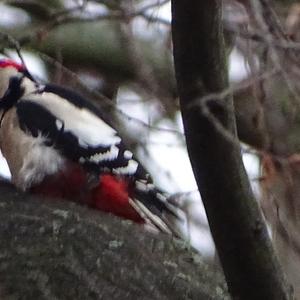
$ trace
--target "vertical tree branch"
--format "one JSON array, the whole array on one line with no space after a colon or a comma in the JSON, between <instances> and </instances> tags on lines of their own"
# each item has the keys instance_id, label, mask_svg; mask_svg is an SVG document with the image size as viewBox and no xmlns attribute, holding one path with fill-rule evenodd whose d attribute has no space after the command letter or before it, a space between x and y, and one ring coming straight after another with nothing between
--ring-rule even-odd
<instances>
[{"instance_id":1,"label":"vertical tree branch","mask_svg":"<svg viewBox=\"0 0 300 300\"><path fill-rule=\"evenodd\" d=\"M284 278L273 251L260 211L252 193L243 165L239 146L236 137L236 131L232 98L228 93L224 93L228 88L227 70L221 21L221 0L172 0L172 25L175 66L183 118L188 148L194 172L205 207L211 229L232 296L236 299L289 299L288 290L285 283ZM219 93L222 97L216 97L207 102L207 95ZM225 129L220 131L220 125ZM233 137L228 139L228 133ZM212 117L208 117L207 111Z\"/></svg>"}]
</instances>

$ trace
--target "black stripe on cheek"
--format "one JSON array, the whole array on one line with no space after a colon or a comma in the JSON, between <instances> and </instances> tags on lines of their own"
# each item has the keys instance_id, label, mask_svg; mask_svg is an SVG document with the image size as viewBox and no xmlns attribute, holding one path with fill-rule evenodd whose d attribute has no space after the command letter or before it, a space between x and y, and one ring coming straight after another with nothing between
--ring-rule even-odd
<instances>
[{"instance_id":1,"label":"black stripe on cheek","mask_svg":"<svg viewBox=\"0 0 300 300\"><path fill-rule=\"evenodd\" d=\"M0 109L4 109L5 111L9 109L14 106L24 93L24 89L21 85L23 80L23 77L14 76L10 78L9 85L5 93L1 99L0 100Z\"/></svg>"}]
</instances>

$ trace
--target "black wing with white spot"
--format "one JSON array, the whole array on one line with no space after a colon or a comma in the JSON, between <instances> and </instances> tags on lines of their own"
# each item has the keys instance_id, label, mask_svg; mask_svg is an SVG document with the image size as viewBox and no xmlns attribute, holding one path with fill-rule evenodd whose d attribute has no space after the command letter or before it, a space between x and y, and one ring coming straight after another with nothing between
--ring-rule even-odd
<instances>
[{"instance_id":1,"label":"black wing with white spot","mask_svg":"<svg viewBox=\"0 0 300 300\"><path fill-rule=\"evenodd\" d=\"M78 161L86 167L98 173L102 171L109 171L117 174L130 176L143 175L143 171L137 161L133 159L131 152L125 149L114 129L113 129L95 116L90 125L88 121L90 116L86 116L89 112L85 110L78 110L78 114L74 115L66 117L55 113L55 109L51 111L40 102L28 99L23 99L17 103L16 107L21 129L36 137L41 134L45 139L45 144L54 147L58 150L66 157L74 161Z\"/></svg>"}]
</instances>

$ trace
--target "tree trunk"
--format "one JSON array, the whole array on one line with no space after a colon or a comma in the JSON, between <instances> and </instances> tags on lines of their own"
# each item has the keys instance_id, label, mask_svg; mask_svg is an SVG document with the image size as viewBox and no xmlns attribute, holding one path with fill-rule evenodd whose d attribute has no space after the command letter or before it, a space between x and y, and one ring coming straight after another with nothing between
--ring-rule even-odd
<instances>
[{"instance_id":1,"label":"tree trunk","mask_svg":"<svg viewBox=\"0 0 300 300\"><path fill-rule=\"evenodd\" d=\"M289 299L288 292L283 275L273 252L269 238L260 211L251 191L249 184L242 162L240 150L236 134L232 97L226 93L228 86L226 63L221 21L221 0L192 1L172 0L172 24L174 51L174 60L188 149L197 183L202 197L212 232L228 284L230 292L235 299Z\"/></svg>"}]
</instances>

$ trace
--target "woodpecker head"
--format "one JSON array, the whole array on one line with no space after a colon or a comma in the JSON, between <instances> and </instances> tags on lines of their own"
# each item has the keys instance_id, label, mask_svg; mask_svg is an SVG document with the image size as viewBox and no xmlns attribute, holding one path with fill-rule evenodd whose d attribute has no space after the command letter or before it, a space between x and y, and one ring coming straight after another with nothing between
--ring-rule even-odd
<instances>
[{"instance_id":1,"label":"woodpecker head","mask_svg":"<svg viewBox=\"0 0 300 300\"><path fill-rule=\"evenodd\" d=\"M12 60L8 59L0 59L0 111L6 111L12 107L21 97L36 90L37 84L33 78L24 65L18 63Z\"/></svg>"},{"instance_id":2,"label":"woodpecker head","mask_svg":"<svg viewBox=\"0 0 300 300\"><path fill-rule=\"evenodd\" d=\"M9 82L12 77L17 76L21 74L25 75L26 69L24 65L15 62L15 61L6 58L4 59L0 59L0 98L2 98L7 90L9 85Z\"/></svg>"}]
</instances>

